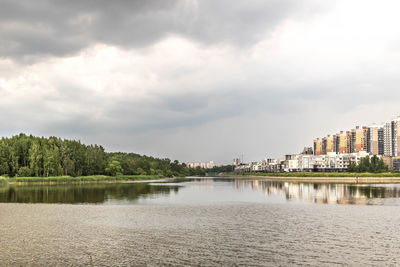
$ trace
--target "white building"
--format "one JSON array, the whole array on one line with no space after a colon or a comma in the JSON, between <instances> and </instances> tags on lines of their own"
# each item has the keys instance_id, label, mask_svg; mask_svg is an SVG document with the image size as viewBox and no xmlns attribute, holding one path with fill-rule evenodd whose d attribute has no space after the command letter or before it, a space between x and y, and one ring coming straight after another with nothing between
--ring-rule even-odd
<instances>
[{"instance_id":1,"label":"white building","mask_svg":"<svg viewBox=\"0 0 400 267\"><path fill-rule=\"evenodd\" d=\"M392 156L392 130L391 123L385 123L384 128L384 155L387 156Z\"/></svg>"},{"instance_id":2,"label":"white building","mask_svg":"<svg viewBox=\"0 0 400 267\"><path fill-rule=\"evenodd\" d=\"M211 169L213 168L217 165L212 161L208 161L210 162L190 162L185 164L190 168L196 168L200 167L198 168Z\"/></svg>"}]
</instances>

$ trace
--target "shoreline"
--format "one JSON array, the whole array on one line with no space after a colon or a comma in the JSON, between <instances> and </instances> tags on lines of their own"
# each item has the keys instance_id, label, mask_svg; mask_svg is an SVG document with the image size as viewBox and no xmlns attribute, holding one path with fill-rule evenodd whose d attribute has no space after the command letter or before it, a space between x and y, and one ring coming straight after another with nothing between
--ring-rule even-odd
<instances>
[{"instance_id":1,"label":"shoreline","mask_svg":"<svg viewBox=\"0 0 400 267\"><path fill-rule=\"evenodd\" d=\"M307 177L285 176L269 176L261 175L263 176L251 175L234 175L219 175L218 177L226 178L243 179L253 179L274 181L289 182L303 182L326 183L350 183L354 184L359 183L369 184L374 183L400 183L400 177Z\"/></svg>"},{"instance_id":2,"label":"shoreline","mask_svg":"<svg viewBox=\"0 0 400 267\"><path fill-rule=\"evenodd\" d=\"M144 183L161 182L165 182L174 180L176 178L163 178L159 179L139 180L113 180L115 181L108 180L86 181L48 181L20 182L9 182L8 185L60 185L66 185L87 184L116 184L121 183L125 184L130 183Z\"/></svg>"},{"instance_id":3,"label":"shoreline","mask_svg":"<svg viewBox=\"0 0 400 267\"><path fill-rule=\"evenodd\" d=\"M63 185L72 184L96 184L129 183L139 183L162 182L171 181L177 178L173 177L139 176L116 177L106 176L92 176L70 177L61 176L59 177L30 177L8 178L2 177L1 181L0 186L15 185L55 185L59 184Z\"/></svg>"}]
</instances>

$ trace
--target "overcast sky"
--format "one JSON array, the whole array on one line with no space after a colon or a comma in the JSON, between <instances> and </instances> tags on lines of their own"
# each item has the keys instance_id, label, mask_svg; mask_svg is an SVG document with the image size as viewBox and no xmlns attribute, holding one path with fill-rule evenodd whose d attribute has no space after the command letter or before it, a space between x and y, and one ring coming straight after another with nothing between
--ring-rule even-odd
<instances>
[{"instance_id":1,"label":"overcast sky","mask_svg":"<svg viewBox=\"0 0 400 267\"><path fill-rule=\"evenodd\" d=\"M233 158L244 154L245 162L299 152L306 146L312 146L312 139L360 125L389 120L400 113L400 3L396 1L317 1L281 0L263 1L257 0L235 1L230 0L64 1L39 1L0 0L0 136L9 136L20 133L78 139L87 144L97 143L103 145L107 151L125 151L187 161L204 161L213 160L219 163L230 163Z\"/></svg>"}]
</instances>

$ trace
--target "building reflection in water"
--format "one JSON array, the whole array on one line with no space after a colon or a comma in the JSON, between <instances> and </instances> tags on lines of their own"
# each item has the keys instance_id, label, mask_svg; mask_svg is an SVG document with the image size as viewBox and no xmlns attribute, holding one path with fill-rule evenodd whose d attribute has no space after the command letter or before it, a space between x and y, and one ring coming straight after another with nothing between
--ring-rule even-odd
<instances>
[{"instance_id":1,"label":"building reflection in water","mask_svg":"<svg viewBox=\"0 0 400 267\"><path fill-rule=\"evenodd\" d=\"M361 205L376 204L380 204L383 200L393 198L400 200L400 184L345 184L323 183L286 182L262 180L235 180L235 189L240 190L246 188L250 188L264 192L267 196L280 196L284 197L288 200L295 200L308 201L316 203L339 204L357 204Z\"/></svg>"}]
</instances>

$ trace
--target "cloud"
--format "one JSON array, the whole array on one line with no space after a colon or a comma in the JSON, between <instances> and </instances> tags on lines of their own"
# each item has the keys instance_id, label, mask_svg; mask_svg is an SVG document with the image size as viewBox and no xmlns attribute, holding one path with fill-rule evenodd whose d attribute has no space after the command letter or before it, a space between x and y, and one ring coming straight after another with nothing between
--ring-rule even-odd
<instances>
[{"instance_id":1,"label":"cloud","mask_svg":"<svg viewBox=\"0 0 400 267\"><path fill-rule=\"evenodd\" d=\"M27 62L35 62L46 56L60 56L71 55L97 43L101 43L125 48L144 47L151 45L171 35L177 35L206 45L224 43L239 45L250 45L264 38L266 33L270 32L291 14L306 14L313 11L296 1L290 0L252 1L201 1L191 0L109 1L104 0L98 1L19 1L3 0L0 12L0 33L2 37L0 44L0 56L14 58Z\"/></svg>"},{"instance_id":2,"label":"cloud","mask_svg":"<svg viewBox=\"0 0 400 267\"><path fill-rule=\"evenodd\" d=\"M311 143L313 138L351 128L360 123L380 122L395 115L400 93L397 87L400 81L397 68L400 58L398 47L400 34L392 28L400 22L395 12L397 5L394 1L378 7L371 1L356 2L335 1L330 3L289 1L164 1L3 1L0 13L0 124L7 126L0 128L0 135L10 135L22 132L80 139L86 143L101 143L109 150L131 151L183 160L213 160L226 163L243 152L246 159L254 161L266 156L281 156L286 153L295 153ZM364 8L361 15L357 6L362 3ZM370 20L375 15L381 19Z\"/></svg>"}]
</instances>

